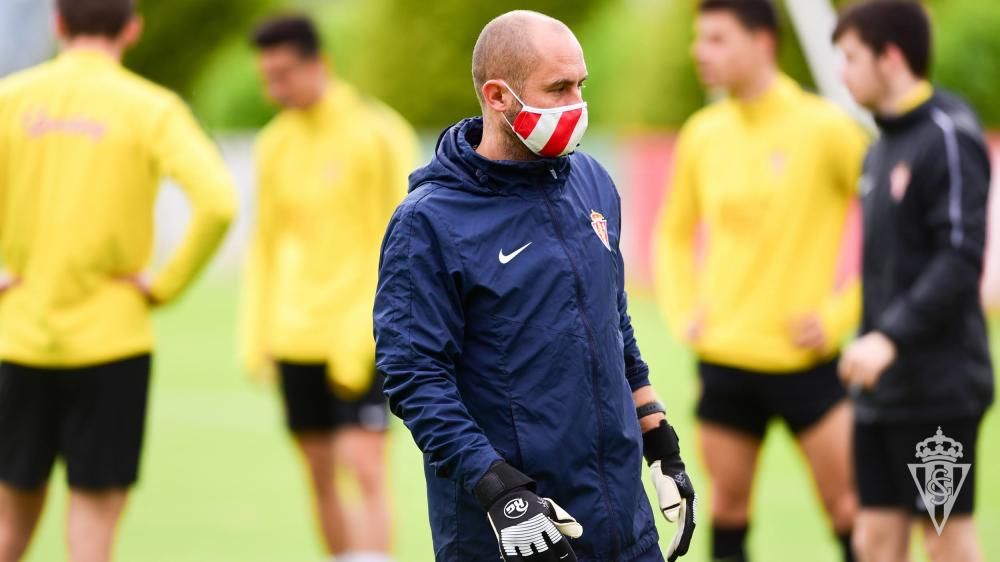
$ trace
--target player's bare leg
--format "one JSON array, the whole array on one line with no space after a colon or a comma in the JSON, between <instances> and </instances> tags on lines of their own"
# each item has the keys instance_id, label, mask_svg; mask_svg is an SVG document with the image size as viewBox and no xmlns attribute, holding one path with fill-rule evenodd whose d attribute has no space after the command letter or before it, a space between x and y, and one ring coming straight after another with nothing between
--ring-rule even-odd
<instances>
[{"instance_id":1,"label":"player's bare leg","mask_svg":"<svg viewBox=\"0 0 1000 562\"><path fill-rule=\"evenodd\" d=\"M852 532L858 508L858 503L851 466L852 445L851 440L852 409L849 403L845 400L830 410L821 420L798 435L798 443L810 466L814 481L824 508L830 519L834 532L839 536L846 536Z\"/></svg>"},{"instance_id":2,"label":"player's bare leg","mask_svg":"<svg viewBox=\"0 0 1000 562\"><path fill-rule=\"evenodd\" d=\"M892 509L873 509L861 508L854 529L853 538L854 546L859 562L909 562L908 554L911 522L910 514L902 510Z\"/></svg>"},{"instance_id":3,"label":"player's bare leg","mask_svg":"<svg viewBox=\"0 0 1000 562\"><path fill-rule=\"evenodd\" d=\"M391 529L391 516L387 486L385 453L387 433L382 431L373 431L357 427L350 427L338 431L334 441L338 464L347 468L357 481L361 494L361 505L350 524L350 531L347 550L351 552L380 553L388 553L390 549Z\"/></svg>"},{"instance_id":4,"label":"player's bare leg","mask_svg":"<svg viewBox=\"0 0 1000 562\"><path fill-rule=\"evenodd\" d=\"M295 440L304 457L309 470L312 483L314 499L323 538L329 552L333 554L340 554L347 550L347 537L344 513L335 485L335 471L333 441L333 435L328 432L297 433Z\"/></svg>"},{"instance_id":5,"label":"player's bare leg","mask_svg":"<svg viewBox=\"0 0 1000 562\"><path fill-rule=\"evenodd\" d=\"M127 499L127 491L123 489L95 492L71 488L68 508L67 535L69 558L70 562L107 562L111 559L115 533Z\"/></svg>"},{"instance_id":6,"label":"player's bare leg","mask_svg":"<svg viewBox=\"0 0 1000 562\"><path fill-rule=\"evenodd\" d=\"M923 519L925 549L931 562L982 562L983 556L980 550L973 518L967 515L953 516L948 519L939 537L930 520Z\"/></svg>"},{"instance_id":7,"label":"player's bare leg","mask_svg":"<svg viewBox=\"0 0 1000 562\"><path fill-rule=\"evenodd\" d=\"M32 535L43 509L47 489L43 487L37 491L21 491L0 483L0 562L15 562L21 559L29 546Z\"/></svg>"},{"instance_id":8,"label":"player's bare leg","mask_svg":"<svg viewBox=\"0 0 1000 562\"><path fill-rule=\"evenodd\" d=\"M711 491L711 508L713 533L717 539L721 537L721 533L737 533L741 542L749 524L749 512L752 487L761 441L755 437L716 424L701 422L698 427L698 432L701 450L710 481Z\"/></svg>"}]
</instances>

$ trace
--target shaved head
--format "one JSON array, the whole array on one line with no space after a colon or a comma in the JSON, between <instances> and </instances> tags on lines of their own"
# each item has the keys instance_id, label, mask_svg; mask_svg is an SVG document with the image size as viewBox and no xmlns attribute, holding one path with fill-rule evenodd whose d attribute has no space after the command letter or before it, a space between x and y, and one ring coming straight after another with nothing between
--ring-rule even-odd
<instances>
[{"instance_id":1,"label":"shaved head","mask_svg":"<svg viewBox=\"0 0 1000 562\"><path fill-rule=\"evenodd\" d=\"M490 80L503 80L519 92L532 69L536 67L541 58L537 39L540 33L565 33L572 36L572 32L565 24L558 20L537 12L525 10L515 10L496 17L484 27L477 41L473 52L472 71L475 88L480 104L484 104L482 89L484 84Z\"/></svg>"},{"instance_id":2,"label":"shaved head","mask_svg":"<svg viewBox=\"0 0 1000 562\"><path fill-rule=\"evenodd\" d=\"M587 73L582 47L570 29L563 22L536 12L519 10L506 13L490 21L483 29L474 48L472 69L474 85L482 109L483 135L477 149L479 153L493 160L525 160L537 157L522 142L512 125L525 106L544 109L569 106L583 102L582 91Z\"/></svg>"}]
</instances>

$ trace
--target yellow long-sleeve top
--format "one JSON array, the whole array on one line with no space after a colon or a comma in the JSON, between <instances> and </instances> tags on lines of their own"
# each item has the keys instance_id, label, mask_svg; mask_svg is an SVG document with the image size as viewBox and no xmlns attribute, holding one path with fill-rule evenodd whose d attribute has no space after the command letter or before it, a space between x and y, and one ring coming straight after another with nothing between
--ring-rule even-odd
<instances>
[{"instance_id":1,"label":"yellow long-sleeve top","mask_svg":"<svg viewBox=\"0 0 1000 562\"><path fill-rule=\"evenodd\" d=\"M151 292L159 302L169 302L187 286L213 253L235 212L236 200L232 182L213 143L202 133L179 97L127 71L113 58L97 51L71 50L51 61L0 81L0 255L6 272L18 282L0 297L0 359L44 367L74 367L109 361L152 350L153 341L147 301L124 277L138 275L148 264L152 248L154 203L162 176L171 177L184 191L193 210L184 240L152 279Z\"/></svg>"},{"instance_id":2,"label":"yellow long-sleeve top","mask_svg":"<svg viewBox=\"0 0 1000 562\"><path fill-rule=\"evenodd\" d=\"M270 359L312 363L328 363L335 378L368 379L374 368L374 347L372 319L380 243L392 212L405 195L408 175L416 163L418 141L411 127L387 106L362 97L345 82L331 83L321 101L308 109L285 109L259 135L256 152L258 171L256 220L250 248L245 285L243 363L251 374L263 374Z\"/></svg>"},{"instance_id":3,"label":"yellow long-sleeve top","mask_svg":"<svg viewBox=\"0 0 1000 562\"><path fill-rule=\"evenodd\" d=\"M685 339L691 322L702 318L701 334L691 343L702 360L758 371L778 373L804 369L833 354L846 334L857 324L860 313L860 286L856 275L840 287L835 283L847 213L855 194L867 138L858 125L832 104L803 90L789 78L781 75L763 96L749 103L728 98L697 112L683 127L676 147L672 185L660 215L654 256L657 297L675 334ZM822 355L793 345L792 322L807 314L818 314L828 343ZM703 254L696 265L696 232L700 227L705 235Z\"/></svg>"}]
</instances>

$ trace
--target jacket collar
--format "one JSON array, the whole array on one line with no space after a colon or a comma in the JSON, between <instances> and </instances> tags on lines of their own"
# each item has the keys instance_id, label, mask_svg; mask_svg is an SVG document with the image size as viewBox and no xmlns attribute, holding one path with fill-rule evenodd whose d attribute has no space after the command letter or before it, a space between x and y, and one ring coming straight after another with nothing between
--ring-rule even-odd
<instances>
[{"instance_id":1,"label":"jacket collar","mask_svg":"<svg viewBox=\"0 0 1000 562\"><path fill-rule=\"evenodd\" d=\"M475 150L482 138L483 128L482 118L477 117L463 120L445 130L438 139L434 158L430 164L411 175L411 186L430 181L452 188L493 194L529 196L533 194L542 194L564 185L571 170L572 155L555 158L541 158L529 161L491 160L479 155Z\"/></svg>"}]
</instances>

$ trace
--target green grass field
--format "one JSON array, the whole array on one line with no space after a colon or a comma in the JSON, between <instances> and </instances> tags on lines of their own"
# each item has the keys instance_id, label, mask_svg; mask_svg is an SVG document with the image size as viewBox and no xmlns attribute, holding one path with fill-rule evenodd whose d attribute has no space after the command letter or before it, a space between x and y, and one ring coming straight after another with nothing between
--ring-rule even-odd
<instances>
[{"instance_id":1,"label":"green grass field","mask_svg":"<svg viewBox=\"0 0 1000 562\"><path fill-rule=\"evenodd\" d=\"M159 350L157 354L141 482L134 494L120 533L116 559L128 562L271 562L320 561L324 559L312 522L308 492L298 458L282 426L280 405L272 388L252 386L236 367L234 345L237 291L235 285L210 278L201 284L181 302L157 315ZM776 426L766 442L754 502L754 525L749 542L756 562L833 562L840 560L801 458L783 426ZM696 387L690 356L669 339L656 309L650 301L635 299L631 307L638 336L658 389L679 431L693 481L701 489L702 529L707 530L707 487L695 453L692 416ZM391 431L391 473L396 523L395 552L400 562L432 562L420 456L405 428L398 422ZM980 439L977 517L987 560L1000 560L1000 480L995 475L1000 462L1000 419L991 414ZM55 471L49 504L27 560L34 562L65 560L63 526L66 498L63 472ZM708 533L695 535L691 554L684 560L708 560Z\"/></svg>"}]
</instances>

